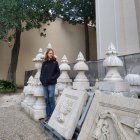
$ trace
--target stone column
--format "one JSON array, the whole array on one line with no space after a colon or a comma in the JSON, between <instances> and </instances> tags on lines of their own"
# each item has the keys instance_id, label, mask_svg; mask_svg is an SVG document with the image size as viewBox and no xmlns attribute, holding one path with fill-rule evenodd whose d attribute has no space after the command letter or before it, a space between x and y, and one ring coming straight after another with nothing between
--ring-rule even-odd
<instances>
[{"instance_id":1,"label":"stone column","mask_svg":"<svg viewBox=\"0 0 140 140\"><path fill-rule=\"evenodd\" d=\"M71 87L72 85L72 81L69 76L68 73L69 70L70 72L70 66L68 65L68 61L66 56L65 54L62 58L61 63L59 67L61 72L61 74L58 79L57 82L57 87L58 93L57 97L61 96L62 92L63 92L64 88Z\"/></svg>"},{"instance_id":2,"label":"stone column","mask_svg":"<svg viewBox=\"0 0 140 140\"><path fill-rule=\"evenodd\" d=\"M37 72L34 78L34 86L33 90L34 96L36 99L36 100L30 111L30 115L32 116L34 120L38 121L40 118L44 118L45 116L45 109L44 94L43 87L40 81L40 76L41 68L44 56L43 53L42 49L40 48L37 55L36 56L33 60L35 63L35 67L37 70Z\"/></svg>"},{"instance_id":3,"label":"stone column","mask_svg":"<svg viewBox=\"0 0 140 140\"><path fill-rule=\"evenodd\" d=\"M105 57L105 55L104 53L108 46L110 42L114 42L113 43L116 47L117 52L118 50L119 55L131 54L140 52L139 39L138 35L138 31L136 15L135 4L134 0L96 0L96 17L97 37L97 53L98 59L101 59Z\"/></svg>"},{"instance_id":4,"label":"stone column","mask_svg":"<svg viewBox=\"0 0 140 140\"><path fill-rule=\"evenodd\" d=\"M74 70L78 72L78 73L75 79L74 80L73 85L73 89L82 90L90 89L89 88L89 81L86 76L85 73L85 71L88 71L88 65L84 62L85 60L83 54L81 52L78 54L77 61L77 62L74 66Z\"/></svg>"}]
</instances>

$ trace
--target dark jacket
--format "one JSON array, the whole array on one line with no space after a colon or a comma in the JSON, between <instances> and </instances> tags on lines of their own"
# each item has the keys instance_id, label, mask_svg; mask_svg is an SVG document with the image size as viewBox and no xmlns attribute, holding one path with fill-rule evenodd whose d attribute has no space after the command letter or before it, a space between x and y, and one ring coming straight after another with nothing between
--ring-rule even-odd
<instances>
[{"instance_id":1,"label":"dark jacket","mask_svg":"<svg viewBox=\"0 0 140 140\"><path fill-rule=\"evenodd\" d=\"M60 75L60 71L59 66L57 61L53 60L47 60L49 61L44 61L42 65L40 77L40 80L43 86L51 85L52 84L56 84L57 83L57 79Z\"/></svg>"}]
</instances>

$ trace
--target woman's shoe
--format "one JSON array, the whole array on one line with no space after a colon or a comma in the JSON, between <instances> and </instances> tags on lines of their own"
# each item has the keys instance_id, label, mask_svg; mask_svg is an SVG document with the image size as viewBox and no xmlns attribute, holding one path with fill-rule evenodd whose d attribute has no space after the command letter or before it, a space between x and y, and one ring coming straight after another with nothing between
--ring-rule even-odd
<instances>
[{"instance_id":1,"label":"woman's shoe","mask_svg":"<svg viewBox=\"0 0 140 140\"><path fill-rule=\"evenodd\" d=\"M45 119L44 117L44 122L47 123L49 121L50 117L46 117Z\"/></svg>"}]
</instances>

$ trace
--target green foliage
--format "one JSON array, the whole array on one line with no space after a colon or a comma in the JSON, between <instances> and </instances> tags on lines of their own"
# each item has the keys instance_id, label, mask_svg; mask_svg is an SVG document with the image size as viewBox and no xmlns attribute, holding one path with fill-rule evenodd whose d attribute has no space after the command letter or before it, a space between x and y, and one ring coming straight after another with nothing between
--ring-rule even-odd
<instances>
[{"instance_id":1,"label":"green foliage","mask_svg":"<svg viewBox=\"0 0 140 140\"><path fill-rule=\"evenodd\" d=\"M0 93L7 93L16 92L17 90L16 84L15 86L13 83L3 80L0 80Z\"/></svg>"},{"instance_id":2,"label":"green foliage","mask_svg":"<svg viewBox=\"0 0 140 140\"><path fill-rule=\"evenodd\" d=\"M23 32L23 31L28 30L35 28L40 28L42 24L49 22L47 21L51 21L51 22L55 20L56 16L55 7L58 5L52 0L0 0L0 39L3 39L7 34L9 30L14 30L16 29Z\"/></svg>"},{"instance_id":3,"label":"green foliage","mask_svg":"<svg viewBox=\"0 0 140 140\"><path fill-rule=\"evenodd\" d=\"M81 24L85 22L85 19L87 23L92 22L90 23L95 23L95 0L58 0L59 5L58 10L57 8L60 17L65 21L69 22L71 24Z\"/></svg>"}]
</instances>

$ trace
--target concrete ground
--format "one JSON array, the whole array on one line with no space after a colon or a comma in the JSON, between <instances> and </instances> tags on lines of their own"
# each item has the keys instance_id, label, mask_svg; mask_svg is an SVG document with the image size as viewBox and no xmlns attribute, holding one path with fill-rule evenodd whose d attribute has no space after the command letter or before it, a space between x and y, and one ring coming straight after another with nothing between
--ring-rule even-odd
<instances>
[{"instance_id":1,"label":"concrete ground","mask_svg":"<svg viewBox=\"0 0 140 140\"><path fill-rule=\"evenodd\" d=\"M46 136L42 130L41 132L40 125L40 124L34 121L21 110L20 103L21 98L20 93L15 93L17 94L5 95L1 95L0 93L0 140L52 140L52 139Z\"/></svg>"}]
</instances>

